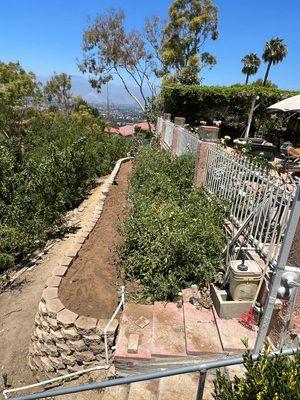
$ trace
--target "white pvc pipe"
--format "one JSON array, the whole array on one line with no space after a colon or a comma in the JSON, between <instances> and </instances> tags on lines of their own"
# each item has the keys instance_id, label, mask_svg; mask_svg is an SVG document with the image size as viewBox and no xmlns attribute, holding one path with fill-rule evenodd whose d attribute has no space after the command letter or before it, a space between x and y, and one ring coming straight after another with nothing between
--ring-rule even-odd
<instances>
[{"instance_id":1,"label":"white pvc pipe","mask_svg":"<svg viewBox=\"0 0 300 400\"><path fill-rule=\"evenodd\" d=\"M120 288L121 292L121 299L118 306L115 311L110 320L104 329L104 333L105 349L105 364L108 365L109 365L108 347L107 338L108 340L107 336L108 330L112 322L115 318L125 301L125 287L123 284Z\"/></svg>"},{"instance_id":2,"label":"white pvc pipe","mask_svg":"<svg viewBox=\"0 0 300 400\"><path fill-rule=\"evenodd\" d=\"M99 366L92 367L84 370L77 371L72 373L57 377L44 381L29 385L21 387L10 389L6 389L3 391L3 395L5 399L9 399L8 398L7 394L15 392L29 389L40 386L43 386L49 383L50 383L65 379L75 376L79 375L96 370L108 369L110 367L106 365L102 366L97 365Z\"/></svg>"}]
</instances>

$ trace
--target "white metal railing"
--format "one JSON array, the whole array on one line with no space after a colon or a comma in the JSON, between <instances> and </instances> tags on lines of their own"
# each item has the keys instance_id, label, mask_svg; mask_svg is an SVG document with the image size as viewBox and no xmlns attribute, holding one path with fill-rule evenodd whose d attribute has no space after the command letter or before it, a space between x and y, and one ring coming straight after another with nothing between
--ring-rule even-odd
<instances>
[{"instance_id":1,"label":"white metal railing","mask_svg":"<svg viewBox=\"0 0 300 400\"><path fill-rule=\"evenodd\" d=\"M187 153L191 153L195 156L197 155L199 143L199 139L198 136L187 130L183 128L178 128L178 138L177 142L176 155L179 156L183 155Z\"/></svg>"},{"instance_id":2,"label":"white metal railing","mask_svg":"<svg viewBox=\"0 0 300 400\"><path fill-rule=\"evenodd\" d=\"M174 127L174 123L168 120L166 120L165 123L164 143L165 147L168 149L170 149L172 145L173 139Z\"/></svg>"},{"instance_id":3,"label":"white metal railing","mask_svg":"<svg viewBox=\"0 0 300 400\"><path fill-rule=\"evenodd\" d=\"M273 176L261 167L247 159L237 158L234 154L230 154L220 147L213 145L209 145L207 154L205 184L209 193L216 193L230 204L230 220L237 228L241 227L243 223L252 212L257 210L254 216L243 232L245 238L266 261L266 263L272 267L276 265L283 238L289 218L290 210L296 189L296 185L292 185L288 182L284 182L280 177Z\"/></svg>"},{"instance_id":4,"label":"white metal railing","mask_svg":"<svg viewBox=\"0 0 300 400\"><path fill-rule=\"evenodd\" d=\"M179 156L189 153L191 153L195 156L197 155L199 143L199 139L197 135L194 134L186 129L182 127L177 126L178 132L178 136L176 149L175 154ZM158 117L157 121L156 132L157 137L161 137L161 136L164 131L162 144L165 149L170 149L172 146L175 126L172 122L168 120L164 120L163 117Z\"/></svg>"}]
</instances>

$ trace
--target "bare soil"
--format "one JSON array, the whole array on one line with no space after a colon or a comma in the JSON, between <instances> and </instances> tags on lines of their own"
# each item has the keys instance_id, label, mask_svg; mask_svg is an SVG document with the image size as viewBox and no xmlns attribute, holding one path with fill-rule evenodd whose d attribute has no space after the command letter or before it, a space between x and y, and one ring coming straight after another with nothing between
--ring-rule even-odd
<instances>
[{"instance_id":1,"label":"bare soil","mask_svg":"<svg viewBox=\"0 0 300 400\"><path fill-rule=\"evenodd\" d=\"M116 265L117 259L116 246L120 244L121 240L121 236L118 230L118 225L125 219L126 195L128 188L128 178L132 169L132 163L129 161L122 164L114 185L111 186L109 193L105 201L103 210L100 218L88 239L83 245L77 258L69 269L60 286L59 292L59 296L65 307L78 314L101 319L106 319L110 318L118 303Z\"/></svg>"}]
</instances>

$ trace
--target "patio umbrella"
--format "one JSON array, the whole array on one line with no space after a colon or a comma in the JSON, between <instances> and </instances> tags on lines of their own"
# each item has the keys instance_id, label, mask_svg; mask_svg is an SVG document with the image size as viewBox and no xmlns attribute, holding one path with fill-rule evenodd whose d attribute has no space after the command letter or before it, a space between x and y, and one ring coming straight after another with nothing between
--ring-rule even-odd
<instances>
[{"instance_id":1,"label":"patio umbrella","mask_svg":"<svg viewBox=\"0 0 300 400\"><path fill-rule=\"evenodd\" d=\"M291 97L276 103L268 107L267 110L273 112L279 111L288 112L293 112L295 113L300 112L300 95L296 95L296 96Z\"/></svg>"}]
</instances>

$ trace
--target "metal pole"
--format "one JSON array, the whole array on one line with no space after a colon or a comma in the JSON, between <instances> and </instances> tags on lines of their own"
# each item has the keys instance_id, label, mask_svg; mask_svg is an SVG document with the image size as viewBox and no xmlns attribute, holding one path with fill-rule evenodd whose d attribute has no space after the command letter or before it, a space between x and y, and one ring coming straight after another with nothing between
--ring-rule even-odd
<instances>
[{"instance_id":1,"label":"metal pole","mask_svg":"<svg viewBox=\"0 0 300 400\"><path fill-rule=\"evenodd\" d=\"M198 387L196 398L196 400L202 400L203 398L204 391L205 387L205 383L206 379L207 369L201 369L200 371L200 375Z\"/></svg>"},{"instance_id":2,"label":"metal pole","mask_svg":"<svg viewBox=\"0 0 300 400\"><path fill-rule=\"evenodd\" d=\"M290 215L289 220L280 251L275 269L274 269L268 297L265 303L263 316L260 325L254 349L254 353L258 353L262 350L268 331L274 308L277 297L277 293L281 283L281 278L286 266L295 233L300 216L300 185L298 185L296 191L295 196Z\"/></svg>"}]
</instances>

